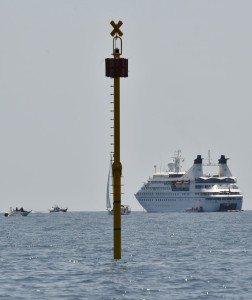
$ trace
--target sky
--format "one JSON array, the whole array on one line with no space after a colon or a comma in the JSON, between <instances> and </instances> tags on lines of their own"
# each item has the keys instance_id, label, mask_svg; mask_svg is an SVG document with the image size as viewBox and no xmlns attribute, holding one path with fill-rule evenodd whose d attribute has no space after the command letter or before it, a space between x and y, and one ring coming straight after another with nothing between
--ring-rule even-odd
<instances>
[{"instance_id":1,"label":"sky","mask_svg":"<svg viewBox=\"0 0 252 300\"><path fill-rule=\"evenodd\" d=\"M216 163L221 154L227 155L231 172L237 177L239 186L244 196L243 209L252 210L252 191L250 187L251 154L252 44L252 2L243 0L138 0L134 1L110 0L0 0L0 211L4 212L11 207L21 206L34 211L47 211L53 205L67 206L70 211L105 211L106 188L112 140L111 121L112 79L105 77L105 58L112 57L111 20L124 22L121 28L123 35L123 57L129 59L129 78L121 78L121 160L123 168L122 186L122 203L130 205L133 211L142 210L134 195L154 171L154 165L163 170L179 148L184 158L184 168L188 170L199 153L206 161L209 149L212 158Z\"/></svg>"}]
</instances>

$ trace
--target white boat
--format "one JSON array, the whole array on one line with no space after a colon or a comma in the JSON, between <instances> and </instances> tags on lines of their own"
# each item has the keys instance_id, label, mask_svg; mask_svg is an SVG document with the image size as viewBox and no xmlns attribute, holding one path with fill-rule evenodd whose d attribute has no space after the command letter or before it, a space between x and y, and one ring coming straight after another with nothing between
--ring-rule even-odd
<instances>
[{"instance_id":1,"label":"white boat","mask_svg":"<svg viewBox=\"0 0 252 300\"><path fill-rule=\"evenodd\" d=\"M196 158L192 167L186 172L181 170L181 164L182 159L180 150L178 150L173 158L173 162L168 164L168 170L161 172L155 172L135 195L136 198L142 207L148 212L206 212L229 211L242 211L243 196L237 184L237 179L233 176L227 164L228 159L222 154L217 164L211 162L209 151L208 163L202 164L203 159L200 154ZM207 170L207 172L203 173L203 166Z\"/></svg>"},{"instance_id":2,"label":"white boat","mask_svg":"<svg viewBox=\"0 0 252 300\"><path fill-rule=\"evenodd\" d=\"M28 211L23 209L23 207L22 207L19 209L16 207L14 210L11 206L9 212L4 213L4 216L26 216L33 210Z\"/></svg>"},{"instance_id":3,"label":"white boat","mask_svg":"<svg viewBox=\"0 0 252 300\"><path fill-rule=\"evenodd\" d=\"M111 189L109 188L113 187L113 184L110 184L111 173L112 165L112 161L111 159L110 164L109 170L107 183L106 198L106 208L108 212L108 214L113 215L113 209L111 205L110 196L110 194L113 192L109 190ZM129 205L121 205L121 215L127 215L131 213L131 209Z\"/></svg>"},{"instance_id":4,"label":"white boat","mask_svg":"<svg viewBox=\"0 0 252 300\"><path fill-rule=\"evenodd\" d=\"M121 205L121 215L129 215L131 213L131 209L129 205ZM111 210L108 210L108 214L113 215L113 209L109 209Z\"/></svg>"},{"instance_id":5,"label":"white boat","mask_svg":"<svg viewBox=\"0 0 252 300\"><path fill-rule=\"evenodd\" d=\"M57 205L55 205L49 209L49 211L50 213L55 212L67 212L68 208L62 208Z\"/></svg>"}]
</instances>

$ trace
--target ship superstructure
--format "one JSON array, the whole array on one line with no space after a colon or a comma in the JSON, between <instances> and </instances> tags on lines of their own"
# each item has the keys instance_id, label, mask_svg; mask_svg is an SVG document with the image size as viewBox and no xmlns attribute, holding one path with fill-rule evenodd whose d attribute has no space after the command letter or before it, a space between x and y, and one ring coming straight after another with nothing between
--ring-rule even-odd
<instances>
[{"instance_id":1,"label":"ship superstructure","mask_svg":"<svg viewBox=\"0 0 252 300\"><path fill-rule=\"evenodd\" d=\"M240 211L242 208L243 197L237 184L237 179L232 174L227 164L228 159L222 154L217 164L211 163L209 158L208 164L203 165L203 158L199 154L191 168L187 171L181 171L181 163L182 159L180 150L178 150L173 158L173 162L168 164L169 171L155 172L135 195L141 206L148 212L182 212L189 211L206 212L229 211ZM214 167L215 171L210 174L209 167ZM208 172L202 171L205 166Z\"/></svg>"}]
</instances>

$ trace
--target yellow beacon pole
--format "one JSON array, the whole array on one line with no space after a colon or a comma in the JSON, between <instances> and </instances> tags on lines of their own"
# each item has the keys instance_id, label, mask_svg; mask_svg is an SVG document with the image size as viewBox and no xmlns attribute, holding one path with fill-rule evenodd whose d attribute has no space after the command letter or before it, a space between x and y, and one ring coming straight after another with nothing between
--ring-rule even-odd
<instances>
[{"instance_id":1,"label":"yellow beacon pole","mask_svg":"<svg viewBox=\"0 0 252 300\"><path fill-rule=\"evenodd\" d=\"M114 58L105 58L106 72L106 77L114 78L114 160L112 165L113 185L113 201L114 223L114 259L121 259L121 183L122 165L120 161L120 77L128 77L128 60L120 57L122 53L122 41L121 37L123 34L120 28L123 23L120 20L117 24L113 21L110 22L113 27L113 31L110 33L113 37L113 54Z\"/></svg>"}]
</instances>

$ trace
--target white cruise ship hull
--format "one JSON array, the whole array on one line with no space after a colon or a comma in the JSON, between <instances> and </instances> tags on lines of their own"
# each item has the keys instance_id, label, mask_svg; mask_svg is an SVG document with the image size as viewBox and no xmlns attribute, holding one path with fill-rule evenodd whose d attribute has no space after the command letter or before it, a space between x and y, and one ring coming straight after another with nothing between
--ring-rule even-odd
<instances>
[{"instance_id":1,"label":"white cruise ship hull","mask_svg":"<svg viewBox=\"0 0 252 300\"><path fill-rule=\"evenodd\" d=\"M242 204L243 200L241 195L241 197L221 197L217 199L213 198L208 200L204 198L192 198L188 197L180 198L168 198L154 199L156 198L138 200L141 206L148 212L183 212L192 211L197 212L195 211L202 212L214 212L236 210L242 210Z\"/></svg>"}]
</instances>

